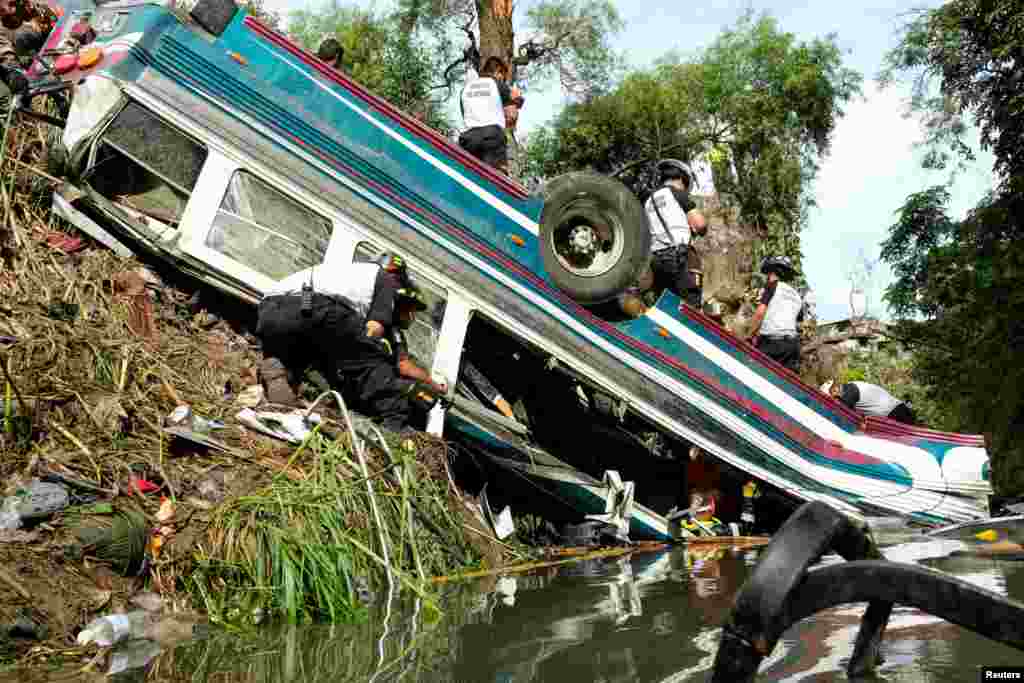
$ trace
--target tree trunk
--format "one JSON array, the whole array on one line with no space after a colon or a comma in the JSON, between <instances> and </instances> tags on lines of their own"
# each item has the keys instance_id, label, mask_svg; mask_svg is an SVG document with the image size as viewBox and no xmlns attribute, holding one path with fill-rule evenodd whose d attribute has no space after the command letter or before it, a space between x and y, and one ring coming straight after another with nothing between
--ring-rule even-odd
<instances>
[{"instance_id":1,"label":"tree trunk","mask_svg":"<svg viewBox=\"0 0 1024 683\"><path fill-rule=\"evenodd\" d=\"M506 64L511 66L511 60L514 54L514 37L512 21L512 0L476 0L479 35L479 50L481 62L478 68L482 67L488 57L496 56L502 59Z\"/></svg>"}]
</instances>

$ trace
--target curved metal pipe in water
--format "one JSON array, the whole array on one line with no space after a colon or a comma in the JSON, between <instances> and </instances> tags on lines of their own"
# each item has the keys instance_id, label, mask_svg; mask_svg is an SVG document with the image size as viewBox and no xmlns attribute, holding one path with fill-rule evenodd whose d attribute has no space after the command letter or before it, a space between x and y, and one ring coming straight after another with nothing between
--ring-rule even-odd
<instances>
[{"instance_id":1,"label":"curved metal pipe in water","mask_svg":"<svg viewBox=\"0 0 1024 683\"><path fill-rule=\"evenodd\" d=\"M928 567L885 561L866 529L855 526L847 517L823 503L813 502L800 507L777 533L737 597L733 610L723 631L711 681L734 683L752 681L763 659L771 653L784 631L791 625L819 611L842 604L868 602L846 671L852 677L867 674L879 663L878 650L894 604L910 605L1020 650L1024 650L1024 605ZM809 567L831 550L849 561L808 571Z\"/></svg>"}]
</instances>

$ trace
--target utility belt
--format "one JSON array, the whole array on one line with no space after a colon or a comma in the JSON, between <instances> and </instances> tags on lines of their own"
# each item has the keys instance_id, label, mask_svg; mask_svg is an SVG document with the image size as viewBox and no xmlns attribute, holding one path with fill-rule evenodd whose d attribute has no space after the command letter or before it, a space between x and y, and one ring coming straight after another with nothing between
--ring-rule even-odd
<instances>
[{"instance_id":1,"label":"utility belt","mask_svg":"<svg viewBox=\"0 0 1024 683\"><path fill-rule=\"evenodd\" d=\"M767 340L779 341L792 340L799 340L799 335L794 334L778 335L762 334L758 335Z\"/></svg>"},{"instance_id":2,"label":"utility belt","mask_svg":"<svg viewBox=\"0 0 1024 683\"><path fill-rule=\"evenodd\" d=\"M295 300L299 305L301 313L306 316L311 315L314 308L322 308L337 305L354 312L358 309L349 299L339 295L326 294L314 291L310 288L304 288L300 291L271 295L264 297L263 302L271 303Z\"/></svg>"},{"instance_id":3,"label":"utility belt","mask_svg":"<svg viewBox=\"0 0 1024 683\"><path fill-rule=\"evenodd\" d=\"M703 287L703 279L702 260L700 254L691 244L668 247L652 252L652 257L661 261L675 260L677 264L690 273L695 287L699 289Z\"/></svg>"}]
</instances>

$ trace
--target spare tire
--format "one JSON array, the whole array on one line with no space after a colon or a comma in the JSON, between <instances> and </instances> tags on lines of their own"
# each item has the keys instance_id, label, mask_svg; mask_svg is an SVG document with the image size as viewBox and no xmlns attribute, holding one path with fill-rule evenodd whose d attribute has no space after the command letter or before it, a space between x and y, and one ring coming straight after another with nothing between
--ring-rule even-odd
<instances>
[{"instance_id":1,"label":"spare tire","mask_svg":"<svg viewBox=\"0 0 1024 683\"><path fill-rule=\"evenodd\" d=\"M651 237L642 205L625 185L611 178L591 173L570 173L552 180L544 189L545 202L539 228L540 250L544 266L551 280L576 301L586 305L602 303L619 295L636 280L650 261Z\"/></svg>"}]
</instances>

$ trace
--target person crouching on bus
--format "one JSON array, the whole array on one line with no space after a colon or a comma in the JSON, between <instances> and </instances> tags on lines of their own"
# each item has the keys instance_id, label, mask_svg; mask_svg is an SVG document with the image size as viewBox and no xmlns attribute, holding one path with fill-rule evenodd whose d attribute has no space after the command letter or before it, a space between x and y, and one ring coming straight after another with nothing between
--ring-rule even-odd
<instances>
[{"instance_id":1,"label":"person crouching on bus","mask_svg":"<svg viewBox=\"0 0 1024 683\"><path fill-rule=\"evenodd\" d=\"M416 408L429 409L438 396L445 394L446 386L433 382L428 372L415 363L406 348L404 332L414 322L416 313L427 308L423 296L408 278L401 258L385 253L377 263L356 263L342 269L310 268L282 280L260 303L257 333L263 344L264 360L260 368L269 402L295 405L297 401L292 385L311 364L324 371L332 386L339 390L353 409L380 420L384 427L397 431L408 425Z\"/></svg>"}]
</instances>

